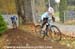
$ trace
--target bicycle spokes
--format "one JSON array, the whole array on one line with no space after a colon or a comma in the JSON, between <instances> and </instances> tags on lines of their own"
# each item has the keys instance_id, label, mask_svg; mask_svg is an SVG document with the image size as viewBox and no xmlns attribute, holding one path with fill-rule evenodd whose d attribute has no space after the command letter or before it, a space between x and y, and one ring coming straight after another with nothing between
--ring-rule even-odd
<instances>
[{"instance_id":1,"label":"bicycle spokes","mask_svg":"<svg viewBox=\"0 0 75 49\"><path fill-rule=\"evenodd\" d=\"M61 39L61 35L59 29L55 26L51 28L52 32L51 37L52 35L52 40L56 40L57 41Z\"/></svg>"}]
</instances>

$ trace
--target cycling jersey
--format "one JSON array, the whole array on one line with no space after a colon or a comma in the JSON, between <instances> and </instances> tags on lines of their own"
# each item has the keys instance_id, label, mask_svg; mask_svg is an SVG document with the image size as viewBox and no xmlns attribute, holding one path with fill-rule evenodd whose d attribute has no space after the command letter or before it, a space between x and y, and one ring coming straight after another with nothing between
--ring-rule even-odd
<instances>
[{"instance_id":1,"label":"cycling jersey","mask_svg":"<svg viewBox=\"0 0 75 49\"><path fill-rule=\"evenodd\" d=\"M41 16L41 20L43 20L45 18L52 19L52 16L49 15L48 12L46 12Z\"/></svg>"}]
</instances>

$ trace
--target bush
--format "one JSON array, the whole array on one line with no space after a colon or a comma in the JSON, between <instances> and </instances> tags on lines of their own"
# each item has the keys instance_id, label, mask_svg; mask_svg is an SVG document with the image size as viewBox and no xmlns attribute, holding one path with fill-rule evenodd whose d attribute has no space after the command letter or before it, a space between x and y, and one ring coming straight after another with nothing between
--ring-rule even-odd
<instances>
[{"instance_id":1,"label":"bush","mask_svg":"<svg viewBox=\"0 0 75 49\"><path fill-rule=\"evenodd\" d=\"M7 26L1 14L0 15L0 34L2 34L5 30L6 32Z\"/></svg>"}]
</instances>

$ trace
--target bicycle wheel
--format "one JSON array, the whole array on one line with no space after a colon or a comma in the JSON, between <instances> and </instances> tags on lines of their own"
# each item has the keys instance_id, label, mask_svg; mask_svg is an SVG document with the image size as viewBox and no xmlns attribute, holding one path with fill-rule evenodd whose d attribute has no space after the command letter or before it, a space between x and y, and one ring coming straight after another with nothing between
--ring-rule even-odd
<instances>
[{"instance_id":1,"label":"bicycle wheel","mask_svg":"<svg viewBox=\"0 0 75 49\"><path fill-rule=\"evenodd\" d=\"M44 29L40 27L42 26L38 25L36 26L35 27L36 36L41 37L39 38L44 38L44 30L41 29Z\"/></svg>"},{"instance_id":2,"label":"bicycle wheel","mask_svg":"<svg viewBox=\"0 0 75 49\"><path fill-rule=\"evenodd\" d=\"M53 25L52 24L50 28L51 30L51 40L56 41L60 41L61 39L61 32L57 26Z\"/></svg>"}]
</instances>

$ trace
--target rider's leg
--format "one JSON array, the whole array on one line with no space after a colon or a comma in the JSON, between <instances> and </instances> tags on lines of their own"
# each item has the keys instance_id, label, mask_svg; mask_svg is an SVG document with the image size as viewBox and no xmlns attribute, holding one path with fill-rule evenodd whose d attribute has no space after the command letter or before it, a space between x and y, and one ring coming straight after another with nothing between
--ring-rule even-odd
<instances>
[{"instance_id":1,"label":"rider's leg","mask_svg":"<svg viewBox=\"0 0 75 49\"><path fill-rule=\"evenodd\" d=\"M45 24L44 20L41 27L42 29Z\"/></svg>"},{"instance_id":2,"label":"rider's leg","mask_svg":"<svg viewBox=\"0 0 75 49\"><path fill-rule=\"evenodd\" d=\"M13 27L14 29L18 27L17 26L16 21L13 21Z\"/></svg>"},{"instance_id":3,"label":"rider's leg","mask_svg":"<svg viewBox=\"0 0 75 49\"><path fill-rule=\"evenodd\" d=\"M50 25L46 25L46 30L45 34L48 38L48 26Z\"/></svg>"},{"instance_id":4,"label":"rider's leg","mask_svg":"<svg viewBox=\"0 0 75 49\"><path fill-rule=\"evenodd\" d=\"M43 27L46 23L46 19L44 17L41 28L43 28Z\"/></svg>"},{"instance_id":5,"label":"rider's leg","mask_svg":"<svg viewBox=\"0 0 75 49\"><path fill-rule=\"evenodd\" d=\"M14 21L12 19L12 26L14 29Z\"/></svg>"},{"instance_id":6,"label":"rider's leg","mask_svg":"<svg viewBox=\"0 0 75 49\"><path fill-rule=\"evenodd\" d=\"M15 28L17 28L17 24L15 20L14 23Z\"/></svg>"},{"instance_id":7,"label":"rider's leg","mask_svg":"<svg viewBox=\"0 0 75 49\"><path fill-rule=\"evenodd\" d=\"M49 24L48 23L48 19L46 19L46 24L47 22L45 30L45 34L48 38L48 28Z\"/></svg>"}]
</instances>

